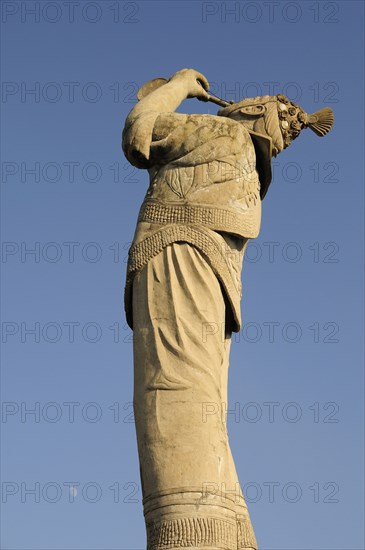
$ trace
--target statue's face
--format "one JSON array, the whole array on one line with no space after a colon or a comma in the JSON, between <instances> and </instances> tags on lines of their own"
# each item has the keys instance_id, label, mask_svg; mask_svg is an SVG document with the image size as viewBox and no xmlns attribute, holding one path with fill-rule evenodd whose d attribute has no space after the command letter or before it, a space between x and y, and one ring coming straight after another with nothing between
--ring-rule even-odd
<instances>
[{"instance_id":1,"label":"statue's face","mask_svg":"<svg viewBox=\"0 0 365 550\"><path fill-rule=\"evenodd\" d=\"M247 109L238 109L227 117L230 118L238 122L244 126L249 130L259 132L257 133L267 134L265 126L265 118L266 106L259 106L263 108L260 113L258 109L255 114L250 115L247 113Z\"/></svg>"},{"instance_id":2,"label":"statue's face","mask_svg":"<svg viewBox=\"0 0 365 550\"><path fill-rule=\"evenodd\" d=\"M270 137L272 142L273 155L277 154L290 145L293 140L297 138L303 128L309 128L319 136L324 136L331 130L334 120L333 113L330 108L325 108L310 115L305 112L298 104L290 100L282 94L275 96L264 96L253 98L249 98L235 104L231 104L217 112L219 116L224 116L235 120L246 127L249 131Z\"/></svg>"},{"instance_id":3,"label":"statue's face","mask_svg":"<svg viewBox=\"0 0 365 550\"><path fill-rule=\"evenodd\" d=\"M249 98L221 110L218 114L221 116L226 116L238 122L244 126L250 131L269 137L272 141L273 150L274 156L284 148L284 143L278 116L278 104L276 96L263 96L255 98Z\"/></svg>"},{"instance_id":4,"label":"statue's face","mask_svg":"<svg viewBox=\"0 0 365 550\"><path fill-rule=\"evenodd\" d=\"M242 124L249 130L270 137L273 145L274 154L278 153L288 146L299 134L302 128L306 125L308 117L299 105L289 100L286 96L280 94L276 96L262 96L254 98L248 98L237 103L230 105L218 112L219 116L226 116L235 120Z\"/></svg>"},{"instance_id":5,"label":"statue's face","mask_svg":"<svg viewBox=\"0 0 365 550\"><path fill-rule=\"evenodd\" d=\"M253 130L254 126L257 121L258 118L262 118L264 116L262 115L258 117L247 117L243 111L242 109L237 109L226 117L234 120L240 123L246 127L251 130Z\"/></svg>"}]
</instances>

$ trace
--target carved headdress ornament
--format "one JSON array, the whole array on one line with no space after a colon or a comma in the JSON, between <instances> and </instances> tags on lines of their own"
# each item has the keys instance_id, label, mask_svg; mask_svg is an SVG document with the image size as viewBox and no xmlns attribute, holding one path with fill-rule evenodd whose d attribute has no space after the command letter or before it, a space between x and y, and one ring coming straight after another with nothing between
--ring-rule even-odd
<instances>
[{"instance_id":1,"label":"carved headdress ornament","mask_svg":"<svg viewBox=\"0 0 365 550\"><path fill-rule=\"evenodd\" d=\"M296 103L290 100L282 94L275 96L262 96L254 98L248 98L234 104L230 104L219 111L218 115L236 119L243 123L250 130L262 134L267 135L273 140L273 155L276 156L279 152L288 147L293 140L297 137L303 128L309 128L319 136L321 137L327 134L332 127L334 120L332 109L327 107L320 110L313 114L308 114Z\"/></svg>"}]
</instances>

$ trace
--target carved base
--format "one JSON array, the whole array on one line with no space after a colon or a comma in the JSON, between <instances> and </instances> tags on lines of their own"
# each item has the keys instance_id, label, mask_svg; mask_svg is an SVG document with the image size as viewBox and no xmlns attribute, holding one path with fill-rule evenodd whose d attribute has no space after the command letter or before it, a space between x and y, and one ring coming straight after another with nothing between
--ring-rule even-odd
<instances>
[{"instance_id":1,"label":"carved base","mask_svg":"<svg viewBox=\"0 0 365 550\"><path fill-rule=\"evenodd\" d=\"M147 550L169 550L185 548L200 550L257 550L257 544L246 506L242 497L233 499L222 494L207 494L197 491L179 492L174 492L152 496L144 500L147 535Z\"/></svg>"},{"instance_id":2,"label":"carved base","mask_svg":"<svg viewBox=\"0 0 365 550\"><path fill-rule=\"evenodd\" d=\"M154 522L147 523L148 550L155 550L170 549L175 547L186 548L194 545L198 548L211 547L229 549L234 547L236 536L236 526L232 523L217 518L207 517L182 517L168 521Z\"/></svg>"}]
</instances>

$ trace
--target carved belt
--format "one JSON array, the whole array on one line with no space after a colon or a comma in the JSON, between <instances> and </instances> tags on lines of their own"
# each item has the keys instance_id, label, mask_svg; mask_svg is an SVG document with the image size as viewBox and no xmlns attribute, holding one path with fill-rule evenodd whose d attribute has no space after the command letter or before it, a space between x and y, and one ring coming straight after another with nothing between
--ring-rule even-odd
<instances>
[{"instance_id":1,"label":"carved belt","mask_svg":"<svg viewBox=\"0 0 365 550\"><path fill-rule=\"evenodd\" d=\"M188 204L179 205L173 204L164 204L153 201L147 201L142 205L139 216L138 222L142 222L155 223L159 225L165 225L176 224L201 226L218 231L223 231L243 237L251 238L255 238L258 233L260 218L256 208L249 209L243 212L239 212L226 209L209 206L200 206Z\"/></svg>"}]
</instances>

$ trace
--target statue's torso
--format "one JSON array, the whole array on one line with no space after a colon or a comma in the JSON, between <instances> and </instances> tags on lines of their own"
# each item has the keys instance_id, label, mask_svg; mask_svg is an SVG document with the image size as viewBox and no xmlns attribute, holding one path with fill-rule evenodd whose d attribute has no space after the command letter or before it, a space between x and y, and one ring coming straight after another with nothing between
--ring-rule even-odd
<instances>
[{"instance_id":1,"label":"statue's torso","mask_svg":"<svg viewBox=\"0 0 365 550\"><path fill-rule=\"evenodd\" d=\"M260 228L261 212L260 186L256 165L255 151L248 131L236 121L211 115L185 115L174 113L168 113L157 116L153 128L148 169L150 177L150 185L141 208L133 243L130 251L128 273L130 281L135 272L168 244L181 240L189 243L201 250L222 282L234 311L237 327L240 323L239 305L241 294L240 272L244 241L257 236ZM228 236L237 237L232 251L232 240Z\"/></svg>"}]
</instances>

